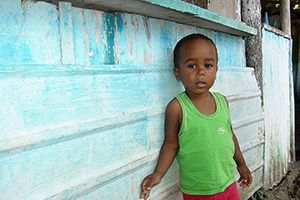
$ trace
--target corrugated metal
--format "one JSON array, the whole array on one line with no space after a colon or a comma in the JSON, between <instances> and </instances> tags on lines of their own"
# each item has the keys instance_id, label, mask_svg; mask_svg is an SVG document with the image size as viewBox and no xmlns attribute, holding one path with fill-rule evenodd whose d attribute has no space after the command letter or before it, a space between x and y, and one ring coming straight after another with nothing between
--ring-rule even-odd
<instances>
[{"instance_id":1,"label":"corrugated metal","mask_svg":"<svg viewBox=\"0 0 300 200\"><path fill-rule=\"evenodd\" d=\"M0 132L0 191L2 199L138 199L142 178L153 170L163 138L164 110L167 103L183 88L175 79L172 70L172 50L178 39L192 32L200 32L210 37L216 42L220 56L218 77L214 89L227 95L232 113L233 125L246 159L255 177L252 187L247 189L239 189L243 198L249 197L262 184L263 148L263 117L258 88L253 74L253 70L245 67L244 42L242 38L193 27L136 15L103 12L72 7L70 3L60 3L58 8L54 5L42 2L26 2L21 4L19 0L0 1L0 17L2 21L0 25L0 94L1 99L0 116L1 127ZM175 162L160 185L152 193L152 199L168 199L172 200L181 198L178 188L178 168Z\"/></svg>"},{"instance_id":2,"label":"corrugated metal","mask_svg":"<svg viewBox=\"0 0 300 200\"><path fill-rule=\"evenodd\" d=\"M291 47L290 40L286 38L266 30L263 30L262 46L263 48L263 94L265 114L265 138L266 142L265 157L265 186L270 187L279 182L286 173L288 164L291 160L291 137L293 133L293 127L291 126L293 118L292 104L293 104L291 79L290 50Z\"/></svg>"}]
</instances>

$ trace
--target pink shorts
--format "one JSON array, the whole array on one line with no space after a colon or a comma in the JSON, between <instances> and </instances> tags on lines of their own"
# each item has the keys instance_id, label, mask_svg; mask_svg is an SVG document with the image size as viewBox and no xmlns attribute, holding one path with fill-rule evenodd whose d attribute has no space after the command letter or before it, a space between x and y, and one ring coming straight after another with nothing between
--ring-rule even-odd
<instances>
[{"instance_id":1,"label":"pink shorts","mask_svg":"<svg viewBox=\"0 0 300 200\"><path fill-rule=\"evenodd\" d=\"M222 192L212 195L192 195L184 194L183 192L183 199L186 200L240 200L239 193L238 195L238 190L235 182L226 188L224 192Z\"/></svg>"}]
</instances>

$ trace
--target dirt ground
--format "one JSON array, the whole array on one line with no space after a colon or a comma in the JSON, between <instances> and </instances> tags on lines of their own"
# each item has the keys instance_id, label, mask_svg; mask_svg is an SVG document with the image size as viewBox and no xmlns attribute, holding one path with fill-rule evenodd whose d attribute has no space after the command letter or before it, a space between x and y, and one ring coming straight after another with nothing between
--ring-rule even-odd
<instances>
[{"instance_id":1,"label":"dirt ground","mask_svg":"<svg viewBox=\"0 0 300 200\"><path fill-rule=\"evenodd\" d=\"M287 175L278 186L276 186L271 190L266 191L266 196L262 199L271 200L300 200L300 176L299 172L300 170L300 161L291 164L289 171Z\"/></svg>"},{"instance_id":2,"label":"dirt ground","mask_svg":"<svg viewBox=\"0 0 300 200\"><path fill-rule=\"evenodd\" d=\"M300 200L300 161L295 161L297 162L292 163L289 165L289 169L287 174L279 184L271 189L267 190L262 190L262 189L256 192L249 200L296 200Z\"/></svg>"}]
</instances>

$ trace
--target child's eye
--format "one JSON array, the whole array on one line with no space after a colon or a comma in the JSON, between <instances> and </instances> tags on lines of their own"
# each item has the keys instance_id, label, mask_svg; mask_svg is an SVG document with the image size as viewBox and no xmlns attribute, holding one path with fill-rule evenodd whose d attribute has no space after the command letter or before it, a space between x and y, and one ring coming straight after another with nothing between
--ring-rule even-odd
<instances>
[{"instance_id":1,"label":"child's eye","mask_svg":"<svg viewBox=\"0 0 300 200\"><path fill-rule=\"evenodd\" d=\"M196 68L196 65L195 64L192 64L188 65L188 68Z\"/></svg>"},{"instance_id":2,"label":"child's eye","mask_svg":"<svg viewBox=\"0 0 300 200\"><path fill-rule=\"evenodd\" d=\"M213 66L210 64L205 64L206 69L207 68L211 68Z\"/></svg>"}]
</instances>

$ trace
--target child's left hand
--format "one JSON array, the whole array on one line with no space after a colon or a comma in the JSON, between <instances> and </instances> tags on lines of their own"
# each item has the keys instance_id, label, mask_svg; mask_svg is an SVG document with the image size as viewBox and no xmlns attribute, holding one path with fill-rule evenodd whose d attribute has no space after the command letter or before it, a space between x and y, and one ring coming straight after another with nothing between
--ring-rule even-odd
<instances>
[{"instance_id":1,"label":"child's left hand","mask_svg":"<svg viewBox=\"0 0 300 200\"><path fill-rule=\"evenodd\" d=\"M241 187L246 188L244 187L249 187L251 185L252 181L252 177L251 173L249 169L246 165L242 165L244 166L238 166L237 169L240 175L240 177L238 181L238 183L239 183Z\"/></svg>"}]
</instances>

